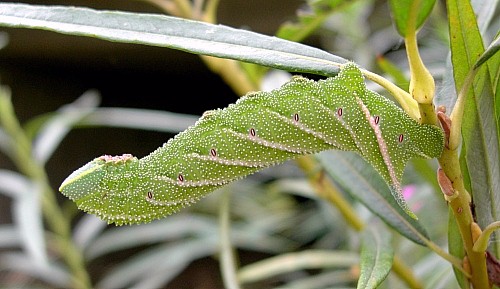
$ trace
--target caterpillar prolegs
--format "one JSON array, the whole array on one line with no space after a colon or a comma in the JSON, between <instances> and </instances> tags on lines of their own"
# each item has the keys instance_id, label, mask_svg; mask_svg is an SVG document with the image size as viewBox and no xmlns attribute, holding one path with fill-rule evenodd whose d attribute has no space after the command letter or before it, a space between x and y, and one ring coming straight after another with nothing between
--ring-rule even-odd
<instances>
[{"instance_id":1,"label":"caterpillar prolegs","mask_svg":"<svg viewBox=\"0 0 500 289\"><path fill-rule=\"evenodd\" d=\"M211 111L200 118L195 125L180 133L146 157L139 159L128 154L120 156L103 156L95 159L73 173L61 184L60 191L75 202L79 208L117 225L147 222L167 216L196 201L215 189L262 169L302 155L333 149L355 151L374 166L388 184L399 205L409 214L413 216L401 194L401 178L405 167L410 158L417 157L432 158L441 155L444 140L442 131L435 126L419 124L389 100L366 88L362 74L356 64L350 63L345 65L337 76L316 82L300 77L295 77L278 89L270 92L260 92L248 94L226 108Z\"/></svg>"}]
</instances>

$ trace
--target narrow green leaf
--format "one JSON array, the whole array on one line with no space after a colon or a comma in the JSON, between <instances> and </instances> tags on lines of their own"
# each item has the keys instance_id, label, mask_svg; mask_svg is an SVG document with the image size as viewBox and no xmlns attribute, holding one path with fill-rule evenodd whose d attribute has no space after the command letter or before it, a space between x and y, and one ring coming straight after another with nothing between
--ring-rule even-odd
<instances>
[{"instance_id":1,"label":"narrow green leaf","mask_svg":"<svg viewBox=\"0 0 500 289\"><path fill-rule=\"evenodd\" d=\"M89 261L111 253L130 249L151 244L165 242L172 242L179 239L186 239L190 237L201 235L208 235L217 232L217 223L212 219L195 214L190 214L184 215L180 214L170 218L168 222L156 222L125 228L111 228L102 233L91 242L86 250L86 256Z\"/></svg>"},{"instance_id":2,"label":"narrow green leaf","mask_svg":"<svg viewBox=\"0 0 500 289\"><path fill-rule=\"evenodd\" d=\"M407 33L408 27L410 21L415 21L415 30L418 30L425 21L431 12L433 8L436 1L434 0L390 0L389 2L392 16L395 25L398 32L401 36L405 37ZM415 20L410 18L410 13L414 7L412 7L417 1L420 2L418 6L418 13Z\"/></svg>"},{"instance_id":3,"label":"narrow green leaf","mask_svg":"<svg viewBox=\"0 0 500 289\"><path fill-rule=\"evenodd\" d=\"M12 207L12 213L13 221L16 225L20 234L23 248L27 254L31 257L32 261L42 267L49 265L49 258L47 254L46 244L44 236L45 235L43 223L41 203L41 193L40 186L32 185L30 190L14 199Z\"/></svg>"},{"instance_id":4,"label":"narrow green leaf","mask_svg":"<svg viewBox=\"0 0 500 289\"><path fill-rule=\"evenodd\" d=\"M394 252L393 248L390 242L391 240L389 232L382 229L382 226L370 226L362 233L362 247L360 259L360 267L361 271L357 287L358 289L377 288L384 280L392 268Z\"/></svg>"},{"instance_id":5,"label":"narrow green leaf","mask_svg":"<svg viewBox=\"0 0 500 289\"><path fill-rule=\"evenodd\" d=\"M60 108L56 113L52 114L50 118L46 118L44 123L39 128L39 130L33 143L33 154L35 159L42 165L46 163L52 155L63 139L71 129L73 125L93 111L100 101L96 91L88 91L81 96L74 102Z\"/></svg>"},{"instance_id":6,"label":"narrow green leaf","mask_svg":"<svg viewBox=\"0 0 500 289\"><path fill-rule=\"evenodd\" d=\"M453 69L451 61L451 52L447 57L446 67L444 72L443 81L440 86L438 93L435 98L436 105L444 105L449 113L451 112L456 101L457 97L456 93L454 91ZM476 14L479 28L481 34L486 35L490 26L500 0L472 0L472 5ZM494 81L498 76L498 72L499 67L494 67L493 65L489 67L492 77L493 83L498 83ZM495 102L499 104L495 106L497 108L498 114L496 115L500 115L500 102Z\"/></svg>"},{"instance_id":7,"label":"narrow green leaf","mask_svg":"<svg viewBox=\"0 0 500 289\"><path fill-rule=\"evenodd\" d=\"M17 272L31 278L44 282L47 287L58 288L72 288L71 281L74 277L71 273L68 272L66 268L55 262L49 263L43 267L33 261L30 257L23 253L11 251L12 252L5 252L0 255L0 271L5 272ZM15 284L19 286L19 283Z\"/></svg>"},{"instance_id":8,"label":"narrow green leaf","mask_svg":"<svg viewBox=\"0 0 500 289\"><path fill-rule=\"evenodd\" d=\"M500 49L500 36L499 34L496 38L484 52L479 59L478 59L473 68L476 69L484 63L495 55Z\"/></svg>"},{"instance_id":9,"label":"narrow green leaf","mask_svg":"<svg viewBox=\"0 0 500 289\"><path fill-rule=\"evenodd\" d=\"M297 289L309 289L332 288L339 288L350 289L353 287L343 287L347 284L354 283L358 279L353 275L351 270L347 269L339 269L337 270L324 270L324 273L315 274L315 275L304 276L299 279L293 279L289 281L278 287L274 287L274 289L288 289L292 288Z\"/></svg>"},{"instance_id":10,"label":"narrow green leaf","mask_svg":"<svg viewBox=\"0 0 500 289\"><path fill-rule=\"evenodd\" d=\"M476 210L478 223L483 228L492 222L500 218L500 162L499 133L495 110L494 96L489 68L490 64L479 68L472 88L466 96L465 107L462 126L463 145L467 153L460 156L465 158L468 169L462 173L468 175L471 182L471 190ZM457 92L461 90L468 73L484 52L483 41L477 24L475 14L468 0L450 0L447 4L450 30L450 41L454 78ZM500 244L492 244L496 253L500 252ZM495 68L495 63L490 65ZM495 57L491 59L499 59Z\"/></svg>"},{"instance_id":11,"label":"narrow green leaf","mask_svg":"<svg viewBox=\"0 0 500 289\"><path fill-rule=\"evenodd\" d=\"M175 133L184 130L190 126L194 125L199 116L175 113L164 111L149 110L143 109L121 108L97 108L77 124L77 126L85 127L106 126L158 131L164 132Z\"/></svg>"},{"instance_id":12,"label":"narrow green leaf","mask_svg":"<svg viewBox=\"0 0 500 289\"><path fill-rule=\"evenodd\" d=\"M0 169L0 194L13 198L21 198L27 195L34 185L30 179L23 175L19 173L10 170Z\"/></svg>"},{"instance_id":13,"label":"narrow green leaf","mask_svg":"<svg viewBox=\"0 0 500 289\"><path fill-rule=\"evenodd\" d=\"M305 250L300 252L288 253L268 258L245 266L240 269L238 273L238 278L241 283L248 283L262 280L282 274L307 269L322 269L336 267L349 267L359 262L359 258L356 254L346 251L310 250Z\"/></svg>"},{"instance_id":14,"label":"narrow green leaf","mask_svg":"<svg viewBox=\"0 0 500 289\"><path fill-rule=\"evenodd\" d=\"M411 218L402 210L392 196L387 185L371 166L370 166L360 157L354 153L335 151L329 151L318 154L317 158L323 166L328 174L348 192L352 197L357 199L361 202L371 211L382 219L386 223L402 235L416 243L425 246L424 238L428 239L427 232L418 221Z\"/></svg>"},{"instance_id":15,"label":"narrow green leaf","mask_svg":"<svg viewBox=\"0 0 500 289\"><path fill-rule=\"evenodd\" d=\"M472 66L477 60L484 50L482 37L478 29L475 14L467 0L450 0L447 5L448 9L448 13L450 36L450 45L452 56L452 63L457 93L463 85L464 81Z\"/></svg>"},{"instance_id":16,"label":"narrow green leaf","mask_svg":"<svg viewBox=\"0 0 500 289\"><path fill-rule=\"evenodd\" d=\"M179 274L192 262L200 258L212 255L217 251L218 247L217 238L214 236L206 235L193 238L169 242L159 246L154 246L142 251L116 266L105 275L103 279L99 280L95 288L111 289L118 288L162 288Z\"/></svg>"},{"instance_id":17,"label":"narrow green leaf","mask_svg":"<svg viewBox=\"0 0 500 289\"><path fill-rule=\"evenodd\" d=\"M473 98L467 100L462 127L463 140L467 153L465 157L471 182L471 186L478 224L483 228L492 222L500 219L500 154L498 125L495 118L494 104L488 79L484 84L484 90ZM500 244L491 243L496 251L500 253Z\"/></svg>"},{"instance_id":18,"label":"narrow green leaf","mask_svg":"<svg viewBox=\"0 0 500 289\"><path fill-rule=\"evenodd\" d=\"M290 71L305 72L330 76L337 74L339 64L346 63L347 60L316 48L297 43L244 30L236 29L229 27L162 15L133 13L113 11L100 11L84 8L53 6L42 6L18 4L0 4L0 26L49 30L61 33L99 38L110 41L165 47L185 51L192 53L232 59L243 61Z\"/></svg>"}]
</instances>

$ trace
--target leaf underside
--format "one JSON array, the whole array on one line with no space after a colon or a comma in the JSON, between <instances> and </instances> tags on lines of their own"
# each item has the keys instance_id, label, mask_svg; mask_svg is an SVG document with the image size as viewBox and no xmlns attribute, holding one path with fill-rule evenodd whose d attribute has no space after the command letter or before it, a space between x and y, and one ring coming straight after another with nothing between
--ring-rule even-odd
<instances>
[{"instance_id":1,"label":"leaf underside","mask_svg":"<svg viewBox=\"0 0 500 289\"><path fill-rule=\"evenodd\" d=\"M130 155L98 157L73 173L61 184L60 191L75 202L79 208L118 225L148 222L171 214L193 203L218 188L267 167L304 155L332 149L353 151L359 154L373 166L387 183L399 205L411 216L415 217L402 197L400 184L404 168L410 158L417 157L431 158L440 156L443 146L443 134L437 127L418 124L393 103L376 93L367 89L361 72L355 64L349 62L337 76L316 82L297 76L277 90L248 94L227 108L206 112L195 125L182 132L146 157L138 159Z\"/></svg>"},{"instance_id":2,"label":"leaf underside","mask_svg":"<svg viewBox=\"0 0 500 289\"><path fill-rule=\"evenodd\" d=\"M191 53L231 59L289 71L297 71L329 76L338 74L338 65L348 62L346 59L333 55L323 50L299 43L265 35L242 29L235 29L231 27L158 14L139 13L116 11L97 10L86 8L77 7L33 5L6 3L0 3L0 26L19 28L41 29L66 34L97 38L115 42L139 44L163 47L184 51Z\"/></svg>"},{"instance_id":3,"label":"leaf underside","mask_svg":"<svg viewBox=\"0 0 500 289\"><path fill-rule=\"evenodd\" d=\"M384 281L391 269L393 264L394 250L391 244L391 234L387 231L380 228L370 227L365 230L362 235L363 239L361 250L360 263L360 277L358 281L357 288L362 289L377 288Z\"/></svg>"}]
</instances>

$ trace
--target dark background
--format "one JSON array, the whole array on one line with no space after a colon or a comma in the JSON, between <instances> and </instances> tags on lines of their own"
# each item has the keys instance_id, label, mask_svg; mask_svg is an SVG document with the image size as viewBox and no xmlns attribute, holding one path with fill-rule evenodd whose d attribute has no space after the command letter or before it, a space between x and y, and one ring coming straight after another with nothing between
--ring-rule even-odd
<instances>
[{"instance_id":1,"label":"dark background","mask_svg":"<svg viewBox=\"0 0 500 289\"><path fill-rule=\"evenodd\" d=\"M63 105L73 101L90 88L100 91L103 107L120 107L145 108L200 115L206 110L223 107L235 101L238 97L219 77L208 70L196 55L164 48L115 43L91 38L65 35L39 30L0 28L0 32L7 32L9 39L8 45L0 50L0 84L10 86L15 111L21 122L55 110ZM74 129L64 140L46 166L51 178L52 186L56 189L64 178L75 169L94 157L104 154L119 154L127 152L139 156L145 155L162 145L172 134L126 129L108 128ZM244 0L221 1L218 13L219 23L238 28L243 28L269 35L273 35L280 24L287 20L295 20L295 10L304 2L297 0L250 1ZM218 263L209 257L195 262L167 288L221 288ZM101 9L153 13L163 13L159 9L144 2L118 0L61 1L16 1L22 3L49 5L71 5ZM95 279L106 270L99 265L118 262L133 252L124 251L119 255L106 256L106 260L96 260L87 266ZM11 216L9 199L0 194L0 223L11 223ZM0 154L0 169L16 169L5 155ZM241 261L250 262L261 257L257 254L240 252Z\"/></svg>"},{"instance_id":2,"label":"dark background","mask_svg":"<svg viewBox=\"0 0 500 289\"><path fill-rule=\"evenodd\" d=\"M114 43L86 37L70 36L39 30L1 28L0 31L7 32L9 39L8 45L0 50L0 84L9 86L12 91L12 99L16 113L22 122L39 115L53 111L73 101L89 89L96 89L101 95L101 107L124 107L153 109L198 115L207 110L224 107L236 100L238 96L216 75L209 71L196 55L170 49L137 45ZM73 130L67 137L47 165L47 170L51 172L55 188L68 173L93 157L104 154L120 154L126 152L139 156L145 155L158 147L171 136L167 134L123 129L94 128ZM294 20L296 10L303 2L294 0L254 1L221 1L218 13L219 23L233 27L244 28L272 36L280 24L287 20ZM162 13L159 9L141 1L100 1L16 1L24 3L50 5L71 5L91 8L152 13ZM0 154L0 167L14 169L6 157Z\"/></svg>"}]
</instances>

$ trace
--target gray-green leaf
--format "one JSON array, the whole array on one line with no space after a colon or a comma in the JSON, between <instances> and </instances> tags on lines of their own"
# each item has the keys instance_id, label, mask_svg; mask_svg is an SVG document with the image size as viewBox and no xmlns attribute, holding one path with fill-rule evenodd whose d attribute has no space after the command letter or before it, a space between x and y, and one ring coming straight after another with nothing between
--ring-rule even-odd
<instances>
[{"instance_id":1,"label":"gray-green leaf","mask_svg":"<svg viewBox=\"0 0 500 289\"><path fill-rule=\"evenodd\" d=\"M0 3L0 26L49 30L66 34L93 37L116 42L141 44L164 47L185 51L192 53L239 60L284 70L305 72L330 76L337 74L339 69L339 65L347 62L347 60L319 49L298 43L256 33L250 31L196 21L156 14L147 14L113 11L100 11L84 8L56 6L44 6Z\"/></svg>"},{"instance_id":2,"label":"gray-green leaf","mask_svg":"<svg viewBox=\"0 0 500 289\"><path fill-rule=\"evenodd\" d=\"M362 236L363 238L360 260L361 274L356 288L360 289L377 288L386 277L392 268L394 252L390 242L391 238L390 239L391 234L389 232L382 230L380 226L376 227L371 227L371 226L365 230Z\"/></svg>"}]
</instances>

